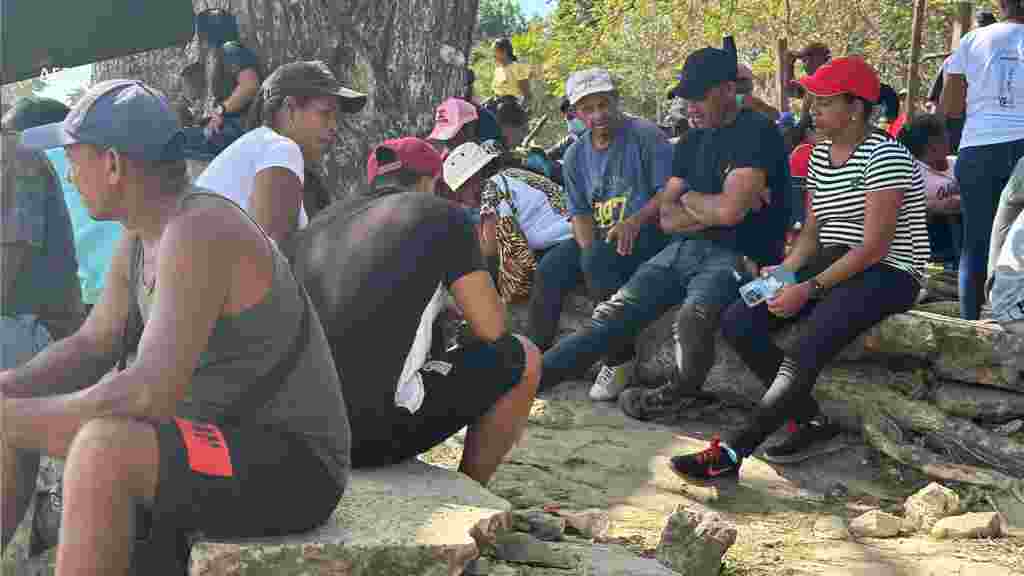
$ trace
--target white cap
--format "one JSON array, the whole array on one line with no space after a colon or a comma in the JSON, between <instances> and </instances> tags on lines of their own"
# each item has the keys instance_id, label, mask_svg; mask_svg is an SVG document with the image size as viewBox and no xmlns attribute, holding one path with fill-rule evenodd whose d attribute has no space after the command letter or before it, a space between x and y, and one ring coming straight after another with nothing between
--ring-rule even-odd
<instances>
[{"instance_id":1,"label":"white cap","mask_svg":"<svg viewBox=\"0 0 1024 576\"><path fill-rule=\"evenodd\" d=\"M443 177L448 186L455 192L462 187L469 179L489 163L500 155L495 151L491 151L474 142L467 142L454 149L445 160L443 168Z\"/></svg>"},{"instance_id":2,"label":"white cap","mask_svg":"<svg viewBox=\"0 0 1024 576\"><path fill-rule=\"evenodd\" d=\"M583 98L591 94L613 92L616 90L610 74L607 70L598 68L593 68L573 73L569 78L566 85L566 93L571 105L575 105Z\"/></svg>"}]
</instances>

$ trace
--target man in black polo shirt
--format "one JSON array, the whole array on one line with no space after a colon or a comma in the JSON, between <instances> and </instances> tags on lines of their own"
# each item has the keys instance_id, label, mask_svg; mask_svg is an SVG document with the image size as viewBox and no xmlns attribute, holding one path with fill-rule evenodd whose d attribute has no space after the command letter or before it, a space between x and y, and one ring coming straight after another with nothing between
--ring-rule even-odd
<instances>
[{"instance_id":1,"label":"man in black polo shirt","mask_svg":"<svg viewBox=\"0 0 1024 576\"><path fill-rule=\"evenodd\" d=\"M415 457L468 426L460 470L484 485L522 432L540 379L540 352L526 339L507 331L505 310L482 257L474 226L463 208L434 195L415 191L417 176L438 171L441 157L424 142L393 141L382 144L391 150L385 155L375 148L368 173L374 192L334 203L297 235L292 263L318 311L340 373L345 375L343 387L352 431L352 467L384 466ZM447 351L439 324L448 305L450 293L474 341ZM387 186L378 179L387 175Z\"/></svg>"},{"instance_id":2,"label":"man in black polo shirt","mask_svg":"<svg viewBox=\"0 0 1024 576\"><path fill-rule=\"evenodd\" d=\"M544 388L575 375L609 352L620 349L670 308L681 303L675 327L677 373L671 381L655 389L628 389L620 395L620 407L633 418L650 419L679 410L689 394L701 388L714 361L714 334L721 311L738 297L739 286L751 277L754 266L772 264L782 257L788 210L789 184L788 165L781 136L771 120L756 112L738 107L736 95L737 64L734 57L722 50L707 47L688 56L681 83L674 92L688 101L688 115L695 126L675 148L673 174L659 198L661 228L675 237L668 247L643 265L610 300L598 306L589 325L544 354ZM624 363L629 358L608 358L608 364Z\"/></svg>"}]
</instances>

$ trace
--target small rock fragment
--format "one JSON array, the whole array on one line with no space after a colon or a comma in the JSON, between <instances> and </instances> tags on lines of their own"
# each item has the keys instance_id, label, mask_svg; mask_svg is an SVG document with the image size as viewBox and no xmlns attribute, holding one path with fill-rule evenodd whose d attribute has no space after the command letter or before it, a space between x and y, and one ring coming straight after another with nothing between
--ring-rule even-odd
<instances>
[{"instance_id":1,"label":"small rock fragment","mask_svg":"<svg viewBox=\"0 0 1024 576\"><path fill-rule=\"evenodd\" d=\"M852 521L850 527L850 531L858 536L876 538L888 538L897 536L900 532L902 525L902 519L898 517L879 510L872 510L860 516Z\"/></svg>"},{"instance_id":2,"label":"small rock fragment","mask_svg":"<svg viewBox=\"0 0 1024 576\"><path fill-rule=\"evenodd\" d=\"M723 557L726 552L735 542L737 534L736 528L718 514L699 505L679 506L669 519L656 551L656 558L667 566L680 573L690 576L716 576L720 571Z\"/></svg>"},{"instance_id":3,"label":"small rock fragment","mask_svg":"<svg viewBox=\"0 0 1024 576\"><path fill-rule=\"evenodd\" d=\"M564 518L567 524L567 528L578 533L586 538L599 540L605 538L610 528L610 516L606 511L598 509L589 509L581 511L558 511L558 515Z\"/></svg>"},{"instance_id":4,"label":"small rock fragment","mask_svg":"<svg viewBox=\"0 0 1024 576\"><path fill-rule=\"evenodd\" d=\"M474 560L467 565L463 572L464 576L488 576L491 574L492 566L492 561L485 557L481 557Z\"/></svg>"},{"instance_id":5,"label":"small rock fragment","mask_svg":"<svg viewBox=\"0 0 1024 576\"><path fill-rule=\"evenodd\" d=\"M837 516L827 516L818 519L814 524L813 531L816 537L831 540L847 540L851 536L845 520Z\"/></svg>"},{"instance_id":6,"label":"small rock fragment","mask_svg":"<svg viewBox=\"0 0 1024 576\"><path fill-rule=\"evenodd\" d=\"M1024 429L1024 420L1020 419L1016 419L996 427L992 430L998 434L1009 436L1017 433Z\"/></svg>"},{"instance_id":7,"label":"small rock fragment","mask_svg":"<svg viewBox=\"0 0 1024 576\"><path fill-rule=\"evenodd\" d=\"M554 550L547 544L526 533L506 533L498 536L495 548L497 558L506 562L553 568L571 569L576 567L576 562L565 555Z\"/></svg>"},{"instance_id":8,"label":"small rock fragment","mask_svg":"<svg viewBox=\"0 0 1024 576\"><path fill-rule=\"evenodd\" d=\"M972 513L956 516L948 517L938 521L931 530L932 537L940 539L947 538L953 539L964 538L992 538L1001 536L1001 522L998 514L993 512L985 513Z\"/></svg>"},{"instance_id":9,"label":"small rock fragment","mask_svg":"<svg viewBox=\"0 0 1024 576\"><path fill-rule=\"evenodd\" d=\"M956 492L938 483L933 482L908 498L904 505L904 510L907 527L924 532L929 532L937 521L955 514L960 510L960 500Z\"/></svg>"},{"instance_id":10,"label":"small rock fragment","mask_svg":"<svg viewBox=\"0 0 1024 576\"><path fill-rule=\"evenodd\" d=\"M566 519L551 515L541 510L524 510L511 512L512 528L519 531L528 533L543 541L562 541L567 523Z\"/></svg>"}]
</instances>

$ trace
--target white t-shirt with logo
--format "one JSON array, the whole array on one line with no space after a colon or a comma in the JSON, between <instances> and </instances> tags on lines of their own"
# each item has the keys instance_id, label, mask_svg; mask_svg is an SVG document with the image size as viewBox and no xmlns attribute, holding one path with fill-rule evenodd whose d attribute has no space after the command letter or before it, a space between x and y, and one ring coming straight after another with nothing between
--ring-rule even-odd
<instances>
[{"instance_id":1,"label":"white t-shirt with logo","mask_svg":"<svg viewBox=\"0 0 1024 576\"><path fill-rule=\"evenodd\" d=\"M1003 22L974 30L962 38L959 46L944 65L944 73L964 75L968 84L965 122L960 147L965 148L982 146L1024 139L1024 25Z\"/></svg>"},{"instance_id":2,"label":"white t-shirt with logo","mask_svg":"<svg viewBox=\"0 0 1024 576\"><path fill-rule=\"evenodd\" d=\"M304 160L299 146L292 140L281 135L266 126L251 130L239 138L220 153L214 159L196 180L195 185L228 197L246 210L250 210L249 199L253 191L256 175L264 169L275 167L285 168L292 172L304 183ZM299 228L304 228L309 221L300 201L300 206L298 222Z\"/></svg>"},{"instance_id":3,"label":"white t-shirt with logo","mask_svg":"<svg viewBox=\"0 0 1024 576\"><path fill-rule=\"evenodd\" d=\"M956 156L947 156L948 168L944 171L939 171L916 159L924 178L926 202L929 213L938 214L958 214L962 211L960 207L961 201L959 184L954 175Z\"/></svg>"}]
</instances>

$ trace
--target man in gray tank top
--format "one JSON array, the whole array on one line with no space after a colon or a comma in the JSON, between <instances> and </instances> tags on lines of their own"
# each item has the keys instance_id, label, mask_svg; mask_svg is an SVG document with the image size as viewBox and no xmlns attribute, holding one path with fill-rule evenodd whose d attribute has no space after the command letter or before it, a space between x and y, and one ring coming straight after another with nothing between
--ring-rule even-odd
<instances>
[{"instance_id":1,"label":"man in gray tank top","mask_svg":"<svg viewBox=\"0 0 1024 576\"><path fill-rule=\"evenodd\" d=\"M62 123L25 130L21 139L27 148L65 147L82 198L93 219L121 221L126 231L111 265L103 296L78 332L50 346L18 370L0 372L0 434L5 478L17 478L19 469L34 462L14 457L15 450L37 459L39 453L67 459L57 571L74 570L76 574L187 573L189 545L196 533L213 538L266 537L311 530L329 517L345 489L349 466L349 429L338 375L317 316L283 256L244 212L229 201L193 190L186 182L178 122L163 95L138 81L114 80L91 87ZM0 494L4 527L18 522L11 505L15 486L1 485ZM140 328L135 362L110 370L135 340Z\"/></svg>"}]
</instances>

